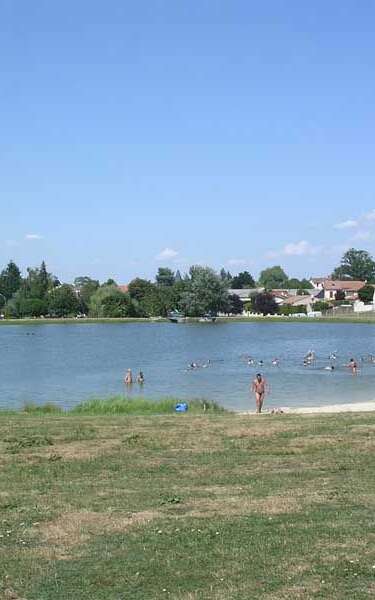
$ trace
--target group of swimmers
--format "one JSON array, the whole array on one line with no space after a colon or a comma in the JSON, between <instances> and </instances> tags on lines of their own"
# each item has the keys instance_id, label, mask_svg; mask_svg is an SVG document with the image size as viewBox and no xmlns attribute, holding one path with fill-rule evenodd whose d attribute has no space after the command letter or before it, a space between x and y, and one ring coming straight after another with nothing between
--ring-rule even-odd
<instances>
[{"instance_id":1,"label":"group of swimmers","mask_svg":"<svg viewBox=\"0 0 375 600\"><path fill-rule=\"evenodd\" d=\"M126 385L132 385L133 383L133 377L132 370L129 368L126 373L124 379L125 386ZM144 375L142 371L140 370L136 378L136 382L141 385L144 383Z\"/></svg>"}]
</instances>

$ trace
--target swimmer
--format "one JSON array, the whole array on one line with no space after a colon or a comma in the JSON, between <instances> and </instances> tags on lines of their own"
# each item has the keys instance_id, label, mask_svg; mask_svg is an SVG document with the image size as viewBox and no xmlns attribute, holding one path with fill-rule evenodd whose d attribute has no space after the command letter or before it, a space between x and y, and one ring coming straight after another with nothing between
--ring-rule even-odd
<instances>
[{"instance_id":1,"label":"swimmer","mask_svg":"<svg viewBox=\"0 0 375 600\"><path fill-rule=\"evenodd\" d=\"M129 368L127 371L127 372L124 379L124 383L127 385L131 385L133 382L133 378L131 369Z\"/></svg>"},{"instance_id":2,"label":"swimmer","mask_svg":"<svg viewBox=\"0 0 375 600\"><path fill-rule=\"evenodd\" d=\"M248 364L250 366L254 365L254 359L250 358L249 357L247 365Z\"/></svg>"},{"instance_id":3,"label":"swimmer","mask_svg":"<svg viewBox=\"0 0 375 600\"><path fill-rule=\"evenodd\" d=\"M337 354L336 352L332 352L329 357L329 360L336 360L337 358Z\"/></svg>"},{"instance_id":4,"label":"swimmer","mask_svg":"<svg viewBox=\"0 0 375 600\"><path fill-rule=\"evenodd\" d=\"M259 360L258 363L259 366L263 366L264 362L263 360Z\"/></svg>"},{"instance_id":5,"label":"swimmer","mask_svg":"<svg viewBox=\"0 0 375 600\"><path fill-rule=\"evenodd\" d=\"M275 366L279 366L280 362L281 361L277 358L274 358L272 361L272 365Z\"/></svg>"},{"instance_id":6,"label":"swimmer","mask_svg":"<svg viewBox=\"0 0 375 600\"><path fill-rule=\"evenodd\" d=\"M144 375L142 371L139 371L137 378L137 383L141 385L144 383Z\"/></svg>"},{"instance_id":7,"label":"swimmer","mask_svg":"<svg viewBox=\"0 0 375 600\"><path fill-rule=\"evenodd\" d=\"M260 415L262 408L265 396L267 382L260 373L258 373L252 383L252 390L255 395L256 405L256 413Z\"/></svg>"},{"instance_id":8,"label":"swimmer","mask_svg":"<svg viewBox=\"0 0 375 600\"><path fill-rule=\"evenodd\" d=\"M358 367L357 362L353 359L355 358L351 358L348 364L344 366L348 367L347 368L351 369L353 375L357 375L358 373Z\"/></svg>"},{"instance_id":9,"label":"swimmer","mask_svg":"<svg viewBox=\"0 0 375 600\"><path fill-rule=\"evenodd\" d=\"M328 371L332 371L331 372L335 370L335 366L334 365L330 365L325 367L324 366L324 370Z\"/></svg>"},{"instance_id":10,"label":"swimmer","mask_svg":"<svg viewBox=\"0 0 375 600\"><path fill-rule=\"evenodd\" d=\"M305 357L304 357L306 361L310 364L315 361L315 352L311 350L310 350Z\"/></svg>"}]
</instances>

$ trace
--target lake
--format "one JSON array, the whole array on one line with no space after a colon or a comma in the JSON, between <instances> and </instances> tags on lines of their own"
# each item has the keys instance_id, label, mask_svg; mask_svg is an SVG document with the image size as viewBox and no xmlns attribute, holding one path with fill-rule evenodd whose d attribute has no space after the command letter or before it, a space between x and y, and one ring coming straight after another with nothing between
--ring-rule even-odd
<instances>
[{"instance_id":1,"label":"lake","mask_svg":"<svg viewBox=\"0 0 375 600\"><path fill-rule=\"evenodd\" d=\"M228 408L242 410L255 407L253 398L249 393L249 385L256 372L263 372L271 385L271 392L264 405L269 407L319 405L371 400L375 398L375 366L360 359L375 352L375 326L362 324L296 323L238 323L198 324L141 323L1 325L0 330L1 357L0 362L0 407L17 408L28 402L41 403L54 402L66 408L88 398L116 395L142 395L152 400L169 395L183 399L202 398L213 400ZM132 368L135 375L140 368L145 374L145 383L142 387L135 384L127 391L122 383L126 368ZM359 377L354 377L343 366L353 355L361 365ZM310 350L316 351L317 361L313 367L303 367L303 357ZM337 352L335 372L325 371L331 352ZM188 369L189 363L207 364L209 359L210 363L206 368ZM271 366L274 357L280 358L280 367ZM257 363L249 366L246 358L250 354ZM256 364L263 360L265 365Z\"/></svg>"}]
</instances>

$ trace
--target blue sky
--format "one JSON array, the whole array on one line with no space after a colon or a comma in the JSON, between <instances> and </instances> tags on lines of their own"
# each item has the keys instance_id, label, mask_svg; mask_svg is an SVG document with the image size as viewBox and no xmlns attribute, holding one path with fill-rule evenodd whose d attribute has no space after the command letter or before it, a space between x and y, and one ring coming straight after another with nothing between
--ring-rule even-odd
<instances>
[{"instance_id":1,"label":"blue sky","mask_svg":"<svg viewBox=\"0 0 375 600\"><path fill-rule=\"evenodd\" d=\"M78 0L0 0L0 266L12 258L24 268L46 260L49 268L66 281L85 274L103 279L111 276L124 283L137 274L151 278L159 265L185 270L193 262L228 268L233 272L247 268L255 274L270 264L282 264L292 276L329 274L346 248L353 246L375 252L375 140L374 81L375 40L373 33L375 6L372 1L335 1L264 0L256 3L243 0L162 1Z\"/></svg>"}]
</instances>

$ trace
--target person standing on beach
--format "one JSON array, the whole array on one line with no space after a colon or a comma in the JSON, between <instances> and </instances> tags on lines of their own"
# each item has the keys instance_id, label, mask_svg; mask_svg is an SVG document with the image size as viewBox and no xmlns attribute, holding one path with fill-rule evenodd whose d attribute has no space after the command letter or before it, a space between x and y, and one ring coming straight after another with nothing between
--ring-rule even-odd
<instances>
[{"instance_id":1,"label":"person standing on beach","mask_svg":"<svg viewBox=\"0 0 375 600\"><path fill-rule=\"evenodd\" d=\"M252 390L255 395L256 405L256 410L257 414L261 413L265 395L266 391L266 387L267 383L264 377L259 373L258 373L252 383Z\"/></svg>"}]
</instances>

